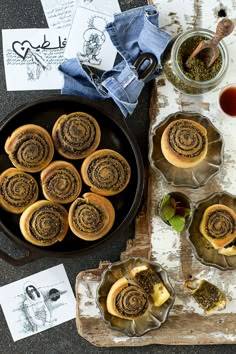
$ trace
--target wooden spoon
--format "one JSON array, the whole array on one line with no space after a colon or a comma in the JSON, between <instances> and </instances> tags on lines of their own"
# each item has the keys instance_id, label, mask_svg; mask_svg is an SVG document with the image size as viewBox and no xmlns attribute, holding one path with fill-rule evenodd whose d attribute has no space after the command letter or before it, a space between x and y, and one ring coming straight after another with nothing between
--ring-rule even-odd
<instances>
[{"instance_id":1,"label":"wooden spoon","mask_svg":"<svg viewBox=\"0 0 236 354\"><path fill-rule=\"evenodd\" d=\"M208 68L213 64L218 57L220 53L218 48L218 44L223 38L227 36L233 31L234 27L234 25L232 21L228 19L222 19L218 24L216 30L216 32L213 38L208 40L202 40L195 49L186 62L186 66L188 67L190 66L190 62L198 53L198 56L205 64Z\"/></svg>"}]
</instances>

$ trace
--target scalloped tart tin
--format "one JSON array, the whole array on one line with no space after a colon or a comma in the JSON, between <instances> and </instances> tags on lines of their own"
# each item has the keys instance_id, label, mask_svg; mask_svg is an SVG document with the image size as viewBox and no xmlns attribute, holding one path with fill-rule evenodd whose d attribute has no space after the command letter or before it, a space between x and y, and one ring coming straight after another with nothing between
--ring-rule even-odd
<instances>
[{"instance_id":1,"label":"scalloped tart tin","mask_svg":"<svg viewBox=\"0 0 236 354\"><path fill-rule=\"evenodd\" d=\"M100 284L97 289L97 296L96 301L102 315L103 320L110 329L119 331L128 336L141 336L150 331L159 328L167 319L169 312L173 305L175 300L175 292L169 280L166 270L159 264L140 257L132 257L125 260L113 263L103 272ZM145 314L140 317L131 320L123 319L113 315L108 312L106 302L108 294L113 284L118 280L127 275L132 269L143 265L149 267L159 276L170 295L170 297L160 306L156 306L151 304Z\"/></svg>"},{"instance_id":2,"label":"scalloped tart tin","mask_svg":"<svg viewBox=\"0 0 236 354\"><path fill-rule=\"evenodd\" d=\"M215 127L208 118L198 113L178 112L171 114L162 122L154 128L150 137L150 147L149 160L152 167L155 171L159 172L166 181L173 186L180 187L198 188L207 184L209 180L219 172L223 164L223 154L224 142L221 134ZM208 140L208 149L206 157L196 166L189 168L178 168L167 161L164 156L161 149L161 137L166 127L172 122L179 119L187 119L197 122L206 128Z\"/></svg>"}]
</instances>

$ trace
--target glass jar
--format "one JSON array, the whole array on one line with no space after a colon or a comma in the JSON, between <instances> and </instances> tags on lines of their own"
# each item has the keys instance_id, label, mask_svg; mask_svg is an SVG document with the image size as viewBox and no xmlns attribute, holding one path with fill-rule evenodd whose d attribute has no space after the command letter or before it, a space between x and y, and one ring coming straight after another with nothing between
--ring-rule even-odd
<instances>
[{"instance_id":1,"label":"glass jar","mask_svg":"<svg viewBox=\"0 0 236 354\"><path fill-rule=\"evenodd\" d=\"M212 39L215 33L209 30L205 29L193 29L185 32L173 38L168 45L164 53L162 60L163 65L163 69L167 79L172 83L177 90L186 94L194 95L198 95L203 93L208 92L215 88L223 79L228 68L229 60L228 51L223 41L219 42L218 46L220 53L220 57L216 60L221 60L221 65L220 63L219 69L213 77L204 81L199 81L190 78L185 74L183 69L180 64L180 60L181 46L183 49L183 45L187 40L193 43L194 39L199 39L199 41L205 39ZM196 47L195 45L190 51L189 56ZM184 62L189 58L183 58L183 65L185 65Z\"/></svg>"}]
</instances>

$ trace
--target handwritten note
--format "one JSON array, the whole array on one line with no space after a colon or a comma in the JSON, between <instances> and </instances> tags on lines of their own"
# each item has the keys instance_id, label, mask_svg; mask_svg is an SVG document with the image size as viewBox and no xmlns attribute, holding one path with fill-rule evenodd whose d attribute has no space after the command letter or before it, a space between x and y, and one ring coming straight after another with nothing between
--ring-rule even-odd
<instances>
[{"instance_id":1,"label":"handwritten note","mask_svg":"<svg viewBox=\"0 0 236 354\"><path fill-rule=\"evenodd\" d=\"M30 336L75 318L75 298L63 264L56 266L32 275L7 285L0 288L0 303L9 328L11 332L14 341Z\"/></svg>"},{"instance_id":2,"label":"handwritten note","mask_svg":"<svg viewBox=\"0 0 236 354\"><path fill-rule=\"evenodd\" d=\"M48 24L49 28L56 28L58 29L65 28L69 29L72 23L74 14L77 6L77 0L41 0L44 11Z\"/></svg>"},{"instance_id":3,"label":"handwritten note","mask_svg":"<svg viewBox=\"0 0 236 354\"><path fill-rule=\"evenodd\" d=\"M69 34L64 56L66 59L77 58L79 59L81 63L98 68L102 70L109 70L113 67L117 51L113 45L107 32L105 29L106 24L112 20L111 17L96 11L91 10L83 7L78 7L75 14L73 23Z\"/></svg>"},{"instance_id":4,"label":"handwritten note","mask_svg":"<svg viewBox=\"0 0 236 354\"><path fill-rule=\"evenodd\" d=\"M58 70L58 65L64 61L64 52L67 38L67 31L60 29L10 29L6 30L2 30L4 63L7 91L28 90L60 89L63 84L63 76Z\"/></svg>"},{"instance_id":5,"label":"handwritten note","mask_svg":"<svg viewBox=\"0 0 236 354\"><path fill-rule=\"evenodd\" d=\"M105 0L107 1L101 0L41 0L44 11L48 24L49 28L65 28L69 29L71 27L76 10L77 6L80 6L100 12L110 16L116 13L121 11L118 0Z\"/></svg>"},{"instance_id":6,"label":"handwritten note","mask_svg":"<svg viewBox=\"0 0 236 354\"><path fill-rule=\"evenodd\" d=\"M77 5L80 6L88 8L108 15L111 16L116 13L122 12L121 11L120 6L118 0L105 0L107 1L101 0L78 0Z\"/></svg>"}]
</instances>

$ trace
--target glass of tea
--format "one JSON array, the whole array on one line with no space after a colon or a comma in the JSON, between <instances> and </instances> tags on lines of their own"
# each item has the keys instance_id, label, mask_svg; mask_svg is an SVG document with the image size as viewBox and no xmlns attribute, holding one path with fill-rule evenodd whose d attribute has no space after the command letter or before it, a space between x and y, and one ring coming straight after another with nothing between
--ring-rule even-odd
<instances>
[{"instance_id":1,"label":"glass of tea","mask_svg":"<svg viewBox=\"0 0 236 354\"><path fill-rule=\"evenodd\" d=\"M221 110L226 116L236 118L236 83L232 84L230 84L224 87L220 92L218 100L219 107Z\"/></svg>"}]
</instances>

